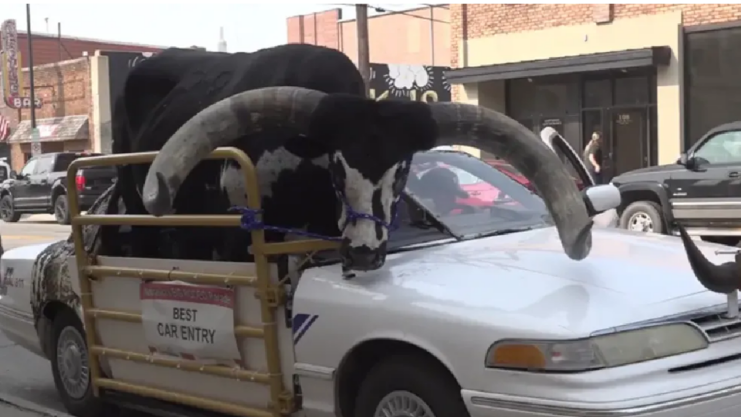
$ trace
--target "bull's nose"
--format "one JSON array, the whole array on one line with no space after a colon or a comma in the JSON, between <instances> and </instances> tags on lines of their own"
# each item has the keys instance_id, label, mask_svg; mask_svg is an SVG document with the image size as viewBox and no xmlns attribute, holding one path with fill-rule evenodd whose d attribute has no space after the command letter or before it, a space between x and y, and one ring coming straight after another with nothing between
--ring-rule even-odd
<instances>
[{"instance_id":1,"label":"bull's nose","mask_svg":"<svg viewBox=\"0 0 741 417\"><path fill-rule=\"evenodd\" d=\"M365 246L359 247L350 247L343 251L343 266L348 269L360 271L364 271L378 269L382 263L380 253Z\"/></svg>"}]
</instances>

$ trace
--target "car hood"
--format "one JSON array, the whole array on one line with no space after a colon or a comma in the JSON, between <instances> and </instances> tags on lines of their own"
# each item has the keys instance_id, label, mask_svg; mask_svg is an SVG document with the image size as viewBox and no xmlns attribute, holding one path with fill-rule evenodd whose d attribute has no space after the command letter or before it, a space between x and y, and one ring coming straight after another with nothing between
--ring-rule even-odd
<instances>
[{"instance_id":1,"label":"car hood","mask_svg":"<svg viewBox=\"0 0 741 417\"><path fill-rule=\"evenodd\" d=\"M673 172L682 170L683 171L687 169L685 167L677 164L670 164L668 165L664 165L642 168L630 171L613 178L612 182L620 184L627 182L641 181L658 177L664 177Z\"/></svg>"},{"instance_id":2,"label":"car hood","mask_svg":"<svg viewBox=\"0 0 741 417\"><path fill-rule=\"evenodd\" d=\"M406 305L421 305L452 316L451 320L491 320L499 322L526 323L562 329L568 333L586 334L595 331L702 309L723 304L727 296L709 292L699 284L691 270L679 238L614 229L594 229L591 255L583 261L573 261L564 254L555 227L424 248L390 255L383 269L362 274L362 282L384 281L390 286L384 290L403 295L396 298ZM726 262L729 256L715 255L714 251L722 246L698 242L698 246L715 263Z\"/></svg>"}]
</instances>

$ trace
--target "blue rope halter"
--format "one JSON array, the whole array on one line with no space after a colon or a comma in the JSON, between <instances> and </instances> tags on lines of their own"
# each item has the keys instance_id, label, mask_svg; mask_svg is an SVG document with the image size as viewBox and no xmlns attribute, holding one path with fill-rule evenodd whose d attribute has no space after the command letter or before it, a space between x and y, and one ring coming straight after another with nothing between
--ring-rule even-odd
<instances>
[{"instance_id":1,"label":"blue rope halter","mask_svg":"<svg viewBox=\"0 0 741 417\"><path fill-rule=\"evenodd\" d=\"M263 213L263 209L255 209L239 206L231 207L229 212L238 212L242 215L240 223L243 230L249 231L262 230L302 236L317 239L329 241L341 241L342 237L337 237L327 236L297 229L268 225L257 219L257 215ZM393 217L392 221L388 223L376 216L369 214L356 211L349 203L344 193L338 191L337 194L344 208L346 216L346 220L343 229L349 224L360 219L369 220L384 227L390 232L398 229L398 214L397 205L398 201L393 204L392 209Z\"/></svg>"}]
</instances>

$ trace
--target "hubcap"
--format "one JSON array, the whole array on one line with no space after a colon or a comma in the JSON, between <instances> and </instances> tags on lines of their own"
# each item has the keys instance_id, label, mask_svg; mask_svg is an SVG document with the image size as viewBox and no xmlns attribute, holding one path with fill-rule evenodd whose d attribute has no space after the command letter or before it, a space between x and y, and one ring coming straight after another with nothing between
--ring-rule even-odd
<instances>
[{"instance_id":1,"label":"hubcap","mask_svg":"<svg viewBox=\"0 0 741 417\"><path fill-rule=\"evenodd\" d=\"M68 396L75 399L80 399L84 396L88 389L89 379L88 354L84 339L80 333L73 327L66 327L60 335L57 344L57 363L59 375L62 383Z\"/></svg>"},{"instance_id":2,"label":"hubcap","mask_svg":"<svg viewBox=\"0 0 741 417\"><path fill-rule=\"evenodd\" d=\"M11 216L11 212L12 210L8 201L7 200L3 200L0 204L0 215L4 218L8 218Z\"/></svg>"},{"instance_id":3,"label":"hubcap","mask_svg":"<svg viewBox=\"0 0 741 417\"><path fill-rule=\"evenodd\" d=\"M58 219L62 219L65 215L67 210L66 208L66 204L62 201L58 200L56 205L56 209L55 212Z\"/></svg>"},{"instance_id":4,"label":"hubcap","mask_svg":"<svg viewBox=\"0 0 741 417\"><path fill-rule=\"evenodd\" d=\"M633 231L648 232L653 232L653 223L651 219L647 214L638 212L632 215L628 222L628 229Z\"/></svg>"},{"instance_id":5,"label":"hubcap","mask_svg":"<svg viewBox=\"0 0 741 417\"><path fill-rule=\"evenodd\" d=\"M384 397L379 403L374 413L374 417L435 417L429 406L420 398L411 392L405 391L393 391Z\"/></svg>"}]
</instances>

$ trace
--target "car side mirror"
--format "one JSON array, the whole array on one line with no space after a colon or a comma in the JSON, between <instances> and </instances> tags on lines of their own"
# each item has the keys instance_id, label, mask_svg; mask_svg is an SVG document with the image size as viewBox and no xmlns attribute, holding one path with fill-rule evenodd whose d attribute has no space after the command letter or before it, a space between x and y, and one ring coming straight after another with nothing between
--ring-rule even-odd
<instances>
[{"instance_id":1,"label":"car side mirror","mask_svg":"<svg viewBox=\"0 0 741 417\"><path fill-rule=\"evenodd\" d=\"M688 162L688 157L686 153L682 153L679 157L676 163L680 165L686 166Z\"/></svg>"},{"instance_id":2,"label":"car side mirror","mask_svg":"<svg viewBox=\"0 0 741 417\"><path fill-rule=\"evenodd\" d=\"M582 192L583 197L589 216L593 217L608 210L615 209L621 205L621 195L619 190L614 184L607 184L588 187L584 190Z\"/></svg>"},{"instance_id":3,"label":"car side mirror","mask_svg":"<svg viewBox=\"0 0 741 417\"><path fill-rule=\"evenodd\" d=\"M9 178L12 179L17 179L18 177L18 173L16 171L12 170L11 170L9 174Z\"/></svg>"}]
</instances>

